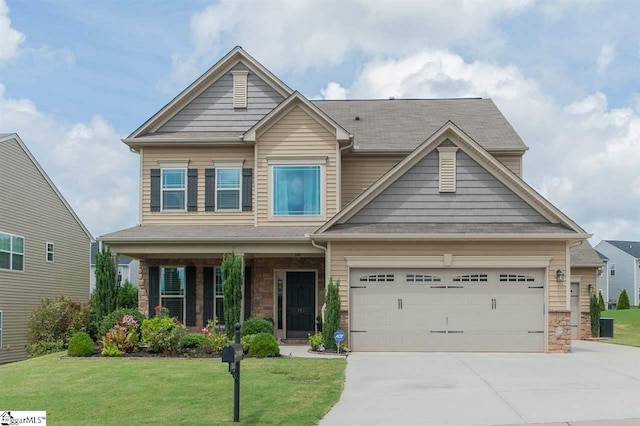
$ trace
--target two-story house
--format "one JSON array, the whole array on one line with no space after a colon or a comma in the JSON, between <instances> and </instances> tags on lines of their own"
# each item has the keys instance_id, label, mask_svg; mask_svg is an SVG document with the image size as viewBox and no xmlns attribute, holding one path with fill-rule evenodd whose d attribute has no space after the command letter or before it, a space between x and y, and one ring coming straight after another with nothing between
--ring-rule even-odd
<instances>
[{"instance_id":1,"label":"two-story house","mask_svg":"<svg viewBox=\"0 0 640 426\"><path fill-rule=\"evenodd\" d=\"M89 302L89 245L94 239L24 143L17 134L0 134L0 181L2 185L0 192L0 364L26 359L26 335L28 314L39 305L44 297L67 296L77 301Z\"/></svg>"},{"instance_id":2,"label":"two-story house","mask_svg":"<svg viewBox=\"0 0 640 426\"><path fill-rule=\"evenodd\" d=\"M117 252L140 260L139 305L142 312L151 316L155 305L163 305L191 327L201 327L210 318L224 318L220 268L222 254L235 250L243 255L245 270L243 317L272 317L278 338L304 338L315 331L315 318L321 314L328 280L340 281L344 328L352 351L515 351L554 352L570 350L571 328L570 313L571 249L590 236L521 179L522 157L528 148L490 99L439 99L311 101L281 81L240 47L236 47L123 141L140 156L140 225L100 237Z\"/></svg>"},{"instance_id":3,"label":"two-story house","mask_svg":"<svg viewBox=\"0 0 640 426\"><path fill-rule=\"evenodd\" d=\"M606 288L606 299L612 303L617 303L622 290L626 290L631 305L638 306L639 302L640 286L640 241L601 240L595 247L597 251L608 258L607 265L607 269L603 274L603 280L607 284L602 288Z\"/></svg>"}]
</instances>

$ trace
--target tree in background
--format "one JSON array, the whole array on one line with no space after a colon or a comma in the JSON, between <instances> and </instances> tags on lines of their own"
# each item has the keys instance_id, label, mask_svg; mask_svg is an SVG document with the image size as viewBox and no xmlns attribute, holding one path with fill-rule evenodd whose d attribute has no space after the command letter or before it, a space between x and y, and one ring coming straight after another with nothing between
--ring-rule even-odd
<instances>
[{"instance_id":1,"label":"tree in background","mask_svg":"<svg viewBox=\"0 0 640 426\"><path fill-rule=\"evenodd\" d=\"M118 294L117 271L113 256L109 247L103 247L101 251L97 252L95 256L95 261L96 269L95 274L96 278L95 299L95 307L97 319L99 321L117 308L118 300Z\"/></svg>"},{"instance_id":2,"label":"tree in background","mask_svg":"<svg viewBox=\"0 0 640 426\"><path fill-rule=\"evenodd\" d=\"M224 316L226 333L229 338L233 338L235 330L235 324L240 321L241 304L242 296L243 270L243 258L233 251L224 255L221 266L222 282L224 297L223 301L224 307Z\"/></svg>"},{"instance_id":3,"label":"tree in background","mask_svg":"<svg viewBox=\"0 0 640 426\"><path fill-rule=\"evenodd\" d=\"M335 284L331 277L327 286L326 297L326 303L325 316L323 326L323 335L324 345L326 349L336 349L336 343L333 335L340 327L341 311L340 313L341 304L339 292L339 279Z\"/></svg>"},{"instance_id":4,"label":"tree in background","mask_svg":"<svg viewBox=\"0 0 640 426\"><path fill-rule=\"evenodd\" d=\"M627 292L623 289L619 297L616 309L618 310L629 309L630 307L630 303L629 298Z\"/></svg>"},{"instance_id":5,"label":"tree in background","mask_svg":"<svg viewBox=\"0 0 640 426\"><path fill-rule=\"evenodd\" d=\"M119 289L118 292L118 308L131 308L138 309L138 287L131 284L131 283L127 278Z\"/></svg>"},{"instance_id":6,"label":"tree in background","mask_svg":"<svg viewBox=\"0 0 640 426\"><path fill-rule=\"evenodd\" d=\"M591 329L592 337L599 337L600 325L601 310L598 298L594 293L590 299L590 311Z\"/></svg>"},{"instance_id":7,"label":"tree in background","mask_svg":"<svg viewBox=\"0 0 640 426\"><path fill-rule=\"evenodd\" d=\"M598 292L598 301L601 312L602 311L606 310L605 303L603 297L602 292Z\"/></svg>"}]
</instances>

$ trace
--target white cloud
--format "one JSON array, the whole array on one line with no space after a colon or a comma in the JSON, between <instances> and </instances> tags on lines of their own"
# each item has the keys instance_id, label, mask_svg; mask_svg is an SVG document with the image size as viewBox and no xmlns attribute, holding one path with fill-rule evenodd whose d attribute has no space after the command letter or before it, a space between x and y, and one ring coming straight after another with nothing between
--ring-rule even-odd
<instances>
[{"instance_id":1,"label":"white cloud","mask_svg":"<svg viewBox=\"0 0 640 426\"><path fill-rule=\"evenodd\" d=\"M343 100L347 99L347 90L338 83L334 82L329 82L326 88L320 90L321 95L321 99L338 100Z\"/></svg>"},{"instance_id":2,"label":"white cloud","mask_svg":"<svg viewBox=\"0 0 640 426\"><path fill-rule=\"evenodd\" d=\"M96 236L127 226L132 226L137 223L138 201L137 197L138 177L138 166L137 159L120 140L121 136L102 117L96 116L88 123L67 124L59 122L50 115L38 110L35 104L28 99L16 99L5 96L5 88L0 83L0 128L4 132L14 132L18 133L89 230Z\"/></svg>"},{"instance_id":3,"label":"white cloud","mask_svg":"<svg viewBox=\"0 0 640 426\"><path fill-rule=\"evenodd\" d=\"M9 17L9 9L5 1L6 0L0 0L0 61L11 59L15 57L18 53L18 49L25 39L25 35L11 27L11 21Z\"/></svg>"},{"instance_id":4,"label":"white cloud","mask_svg":"<svg viewBox=\"0 0 640 426\"><path fill-rule=\"evenodd\" d=\"M602 46L597 59L598 72L601 74L604 73L615 57L615 51L616 43L607 43Z\"/></svg>"},{"instance_id":5,"label":"white cloud","mask_svg":"<svg viewBox=\"0 0 640 426\"><path fill-rule=\"evenodd\" d=\"M610 239L617 238L640 239L640 224L637 219L637 207L640 203L640 144L640 112L635 104L620 108L609 108L605 94L597 92L564 106L514 65L501 66L481 61L467 62L457 54L447 50L427 49L397 58L376 59L365 64L351 87L343 88L352 98L421 97L491 97L531 150L524 156L524 171L526 180L557 206L580 224L589 232L596 232L595 239Z\"/></svg>"},{"instance_id":6,"label":"white cloud","mask_svg":"<svg viewBox=\"0 0 640 426\"><path fill-rule=\"evenodd\" d=\"M164 85L178 90L212 64L212 60L227 52L231 43L241 45L276 74L286 71L303 72L310 67L321 69L344 62L349 55L359 52L369 55L408 53L424 46L441 47L457 44L491 51L500 50L502 36L496 24L500 18L520 13L531 5L531 0L479 0L475 1L455 0L444 2L425 2L421 0L384 1L352 0L321 0L307 1L275 0L266 2L222 0L216 4L208 6L191 17L193 52L174 54L170 84Z\"/></svg>"}]
</instances>

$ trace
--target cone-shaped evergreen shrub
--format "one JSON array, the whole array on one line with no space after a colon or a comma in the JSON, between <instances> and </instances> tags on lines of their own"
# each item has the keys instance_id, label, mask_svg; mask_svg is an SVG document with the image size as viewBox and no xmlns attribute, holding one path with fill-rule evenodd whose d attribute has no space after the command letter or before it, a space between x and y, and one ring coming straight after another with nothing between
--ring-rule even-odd
<instances>
[{"instance_id":1,"label":"cone-shaped evergreen shrub","mask_svg":"<svg viewBox=\"0 0 640 426\"><path fill-rule=\"evenodd\" d=\"M340 328L340 317L341 319L340 309L339 280L335 284L331 278L327 286L325 315L323 327L323 333L324 345L326 349L336 349L336 343L333 336L335 332Z\"/></svg>"},{"instance_id":2,"label":"cone-shaped evergreen shrub","mask_svg":"<svg viewBox=\"0 0 640 426\"><path fill-rule=\"evenodd\" d=\"M594 293L590 300L590 311L591 329L592 337L599 337L601 311L599 303L598 298Z\"/></svg>"},{"instance_id":3,"label":"cone-shaped evergreen shrub","mask_svg":"<svg viewBox=\"0 0 640 426\"><path fill-rule=\"evenodd\" d=\"M630 304L629 299L627 292L623 289L619 297L616 309L619 310L625 309L629 309L630 308Z\"/></svg>"},{"instance_id":4,"label":"cone-shaped evergreen shrub","mask_svg":"<svg viewBox=\"0 0 640 426\"><path fill-rule=\"evenodd\" d=\"M600 291L598 294L598 301L600 308L601 312L602 311L606 310L606 308L602 293Z\"/></svg>"}]
</instances>

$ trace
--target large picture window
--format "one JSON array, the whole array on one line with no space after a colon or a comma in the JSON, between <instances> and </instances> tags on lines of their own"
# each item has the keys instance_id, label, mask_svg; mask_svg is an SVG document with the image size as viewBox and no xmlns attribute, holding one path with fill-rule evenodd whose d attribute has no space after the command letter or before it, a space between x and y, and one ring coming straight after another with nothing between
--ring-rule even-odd
<instances>
[{"instance_id":1,"label":"large picture window","mask_svg":"<svg viewBox=\"0 0 640 426\"><path fill-rule=\"evenodd\" d=\"M241 168L216 168L216 210L240 210L241 190Z\"/></svg>"},{"instance_id":2,"label":"large picture window","mask_svg":"<svg viewBox=\"0 0 640 426\"><path fill-rule=\"evenodd\" d=\"M184 322L185 300L185 267L160 267L160 276L161 306L167 308L171 317L177 317L180 322Z\"/></svg>"},{"instance_id":3,"label":"large picture window","mask_svg":"<svg viewBox=\"0 0 640 426\"><path fill-rule=\"evenodd\" d=\"M161 179L162 197L162 210L186 210L186 169L162 169Z\"/></svg>"},{"instance_id":4,"label":"large picture window","mask_svg":"<svg viewBox=\"0 0 640 426\"><path fill-rule=\"evenodd\" d=\"M302 166L294 165L278 165L272 167L272 188L273 192L272 197L273 203L272 210L274 216L317 216L321 215L321 165L306 165Z\"/></svg>"},{"instance_id":5,"label":"large picture window","mask_svg":"<svg viewBox=\"0 0 640 426\"><path fill-rule=\"evenodd\" d=\"M24 237L14 235L0 232L0 269L4 269L18 271L24 271Z\"/></svg>"}]
</instances>

